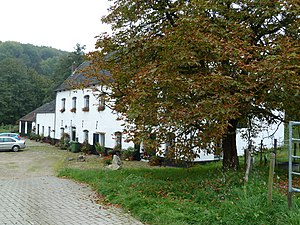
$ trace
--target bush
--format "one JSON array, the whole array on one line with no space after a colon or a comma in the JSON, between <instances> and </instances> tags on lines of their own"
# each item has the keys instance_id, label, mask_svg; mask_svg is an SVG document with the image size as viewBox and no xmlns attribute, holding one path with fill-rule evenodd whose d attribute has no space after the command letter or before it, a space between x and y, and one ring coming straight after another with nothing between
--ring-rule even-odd
<instances>
[{"instance_id":1,"label":"bush","mask_svg":"<svg viewBox=\"0 0 300 225\"><path fill-rule=\"evenodd\" d=\"M37 140L37 142L41 140L41 136L38 134L37 133L35 140L36 142Z\"/></svg>"},{"instance_id":2,"label":"bush","mask_svg":"<svg viewBox=\"0 0 300 225\"><path fill-rule=\"evenodd\" d=\"M110 158L106 158L105 160L104 158L104 163L105 165L109 165L112 164L112 159Z\"/></svg>"},{"instance_id":3,"label":"bush","mask_svg":"<svg viewBox=\"0 0 300 225\"><path fill-rule=\"evenodd\" d=\"M96 143L95 146L96 151L100 154L99 155L103 156L107 155L107 153L105 147L100 144L101 143Z\"/></svg>"},{"instance_id":4,"label":"bush","mask_svg":"<svg viewBox=\"0 0 300 225\"><path fill-rule=\"evenodd\" d=\"M30 138L29 136L30 140L37 140L38 136L38 135L34 133L30 133Z\"/></svg>"},{"instance_id":5,"label":"bush","mask_svg":"<svg viewBox=\"0 0 300 225\"><path fill-rule=\"evenodd\" d=\"M17 133L18 131L18 127L19 129L18 125L7 125L1 124L0 127L0 132L10 132Z\"/></svg>"},{"instance_id":6,"label":"bush","mask_svg":"<svg viewBox=\"0 0 300 225\"><path fill-rule=\"evenodd\" d=\"M152 156L149 161L149 165L154 166L156 166L161 165L161 161L162 161L160 157L156 156Z\"/></svg>"},{"instance_id":7,"label":"bush","mask_svg":"<svg viewBox=\"0 0 300 225\"><path fill-rule=\"evenodd\" d=\"M128 147L127 150L123 150L122 153L122 159L125 159L133 161L132 160L134 159L135 149L132 147Z\"/></svg>"},{"instance_id":8,"label":"bush","mask_svg":"<svg viewBox=\"0 0 300 225\"><path fill-rule=\"evenodd\" d=\"M70 135L67 133L63 133L63 134L60 140L60 149L65 150L69 148L70 146Z\"/></svg>"},{"instance_id":9,"label":"bush","mask_svg":"<svg viewBox=\"0 0 300 225\"><path fill-rule=\"evenodd\" d=\"M81 150L84 154L90 154L91 150L91 147L87 140L85 141L84 141L82 145Z\"/></svg>"}]
</instances>

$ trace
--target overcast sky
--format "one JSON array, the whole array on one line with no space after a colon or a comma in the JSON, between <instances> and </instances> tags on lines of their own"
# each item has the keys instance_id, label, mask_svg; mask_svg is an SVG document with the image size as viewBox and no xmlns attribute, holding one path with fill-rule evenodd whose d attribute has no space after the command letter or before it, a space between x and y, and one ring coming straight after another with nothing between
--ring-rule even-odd
<instances>
[{"instance_id":1,"label":"overcast sky","mask_svg":"<svg viewBox=\"0 0 300 225\"><path fill-rule=\"evenodd\" d=\"M102 24L100 20L103 15L107 14L107 9L109 5L108 0L0 0L0 41L14 41L33 44L39 46L46 46L68 51L73 51L76 44L86 45L88 51L94 50L94 45L96 41L94 37L104 31L109 31L109 27Z\"/></svg>"}]
</instances>

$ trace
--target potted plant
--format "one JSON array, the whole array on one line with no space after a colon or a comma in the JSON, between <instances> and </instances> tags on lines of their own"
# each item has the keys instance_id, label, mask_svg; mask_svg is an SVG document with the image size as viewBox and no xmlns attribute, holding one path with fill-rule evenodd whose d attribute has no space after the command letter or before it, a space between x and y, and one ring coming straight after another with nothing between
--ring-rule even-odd
<instances>
[{"instance_id":1,"label":"potted plant","mask_svg":"<svg viewBox=\"0 0 300 225\"><path fill-rule=\"evenodd\" d=\"M89 111L89 107L84 107L83 106L82 111L87 112Z\"/></svg>"},{"instance_id":2,"label":"potted plant","mask_svg":"<svg viewBox=\"0 0 300 225\"><path fill-rule=\"evenodd\" d=\"M107 154L106 151L105 147L100 144L101 143L96 143L95 146L96 151L98 152L100 156L105 156Z\"/></svg>"},{"instance_id":3,"label":"potted plant","mask_svg":"<svg viewBox=\"0 0 300 225\"><path fill-rule=\"evenodd\" d=\"M105 110L105 106L101 105L98 106L98 111L101 112L99 111L104 111Z\"/></svg>"}]
</instances>

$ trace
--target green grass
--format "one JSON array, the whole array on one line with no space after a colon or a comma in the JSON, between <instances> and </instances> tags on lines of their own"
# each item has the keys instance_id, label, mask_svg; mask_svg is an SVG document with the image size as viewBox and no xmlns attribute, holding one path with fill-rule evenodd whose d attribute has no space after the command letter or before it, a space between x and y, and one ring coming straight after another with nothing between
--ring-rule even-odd
<instances>
[{"instance_id":1,"label":"green grass","mask_svg":"<svg viewBox=\"0 0 300 225\"><path fill-rule=\"evenodd\" d=\"M16 125L7 125L1 124L0 127L0 133L7 132L17 131L18 130L18 126Z\"/></svg>"},{"instance_id":2,"label":"green grass","mask_svg":"<svg viewBox=\"0 0 300 225\"><path fill-rule=\"evenodd\" d=\"M267 180L268 169L265 167L257 167L252 171L249 183L245 185L243 181L243 171L222 173L220 163L211 163L213 164L201 165L189 169L179 168L172 168L150 169L144 168L136 169L132 168L115 171L104 170L102 169L84 170L73 168L66 168L60 171L60 176L65 176L83 182L90 184L103 198L103 203L109 203L121 205L126 210L130 211L133 216L145 223L156 225L215 224L241 224L245 225L264 224L300 224L300 202L298 198L293 197L293 210L288 210L286 196L274 188L272 207L267 204ZM286 174L279 174L284 177Z\"/></svg>"}]
</instances>

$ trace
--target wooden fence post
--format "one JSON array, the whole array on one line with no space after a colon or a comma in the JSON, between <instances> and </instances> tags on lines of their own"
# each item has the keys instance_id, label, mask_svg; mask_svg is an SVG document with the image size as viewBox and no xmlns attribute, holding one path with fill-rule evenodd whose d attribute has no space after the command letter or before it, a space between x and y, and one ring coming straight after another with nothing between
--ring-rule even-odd
<instances>
[{"instance_id":1,"label":"wooden fence post","mask_svg":"<svg viewBox=\"0 0 300 225\"><path fill-rule=\"evenodd\" d=\"M291 209L292 207L292 192L288 192L288 208Z\"/></svg>"},{"instance_id":2,"label":"wooden fence post","mask_svg":"<svg viewBox=\"0 0 300 225\"><path fill-rule=\"evenodd\" d=\"M268 188L268 204L272 205L272 199L273 183L274 172L275 162L275 155L276 154L272 153L270 155L270 166L269 171Z\"/></svg>"},{"instance_id":3,"label":"wooden fence post","mask_svg":"<svg viewBox=\"0 0 300 225\"><path fill-rule=\"evenodd\" d=\"M262 157L263 153L263 140L261 140L260 147L260 163L262 166L263 155Z\"/></svg>"},{"instance_id":4,"label":"wooden fence post","mask_svg":"<svg viewBox=\"0 0 300 225\"><path fill-rule=\"evenodd\" d=\"M246 150L246 168L244 180L246 183L248 182L250 170L251 168L251 159L252 159L249 148L247 149Z\"/></svg>"},{"instance_id":5,"label":"wooden fence post","mask_svg":"<svg viewBox=\"0 0 300 225\"><path fill-rule=\"evenodd\" d=\"M275 161L275 165L277 165L277 139L274 139L274 147Z\"/></svg>"}]
</instances>

